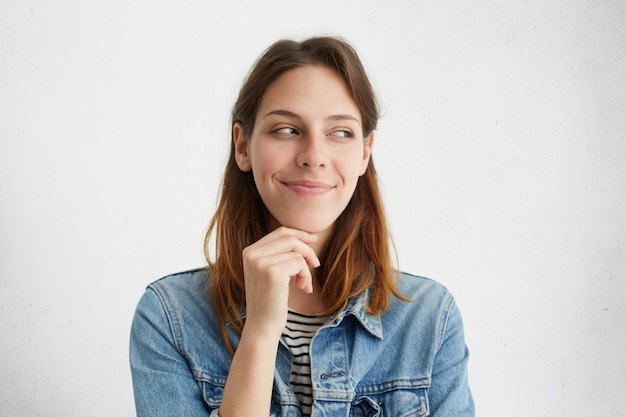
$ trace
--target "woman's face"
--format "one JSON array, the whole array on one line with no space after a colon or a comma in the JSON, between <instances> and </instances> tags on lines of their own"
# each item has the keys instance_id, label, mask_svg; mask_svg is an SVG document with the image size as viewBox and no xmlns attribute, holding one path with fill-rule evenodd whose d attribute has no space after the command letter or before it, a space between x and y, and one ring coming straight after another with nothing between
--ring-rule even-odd
<instances>
[{"instance_id":1,"label":"woman's face","mask_svg":"<svg viewBox=\"0 0 626 417\"><path fill-rule=\"evenodd\" d=\"M342 79L332 70L319 66L305 66L285 73L269 86L262 99L255 121L255 127L251 134L245 135L240 124L235 124L233 133L238 167L244 171L252 171L259 194L273 218L274 227L281 225L318 234L326 238L338 216L343 212L354 192L358 179L366 170L373 144L373 134L363 137L361 114Z\"/></svg>"}]
</instances>

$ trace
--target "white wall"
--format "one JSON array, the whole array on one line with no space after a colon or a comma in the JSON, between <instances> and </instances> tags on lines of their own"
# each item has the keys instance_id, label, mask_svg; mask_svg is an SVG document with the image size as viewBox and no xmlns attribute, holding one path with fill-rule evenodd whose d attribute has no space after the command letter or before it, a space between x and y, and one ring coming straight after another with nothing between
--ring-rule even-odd
<instances>
[{"instance_id":1,"label":"white wall","mask_svg":"<svg viewBox=\"0 0 626 417\"><path fill-rule=\"evenodd\" d=\"M369 70L385 108L374 148L403 269L438 279L454 292L464 315L471 356L471 381L480 416L625 416L626 411L626 214L626 5L620 1L378 1L254 2L191 2L85 0L45 1L1 0L0 7L0 376L0 416L129 416L134 414L127 356L128 331L135 305L147 283L165 274L203 265L202 238L215 201L228 141L228 113L244 74L261 51L279 37L340 33L355 45Z\"/></svg>"}]
</instances>

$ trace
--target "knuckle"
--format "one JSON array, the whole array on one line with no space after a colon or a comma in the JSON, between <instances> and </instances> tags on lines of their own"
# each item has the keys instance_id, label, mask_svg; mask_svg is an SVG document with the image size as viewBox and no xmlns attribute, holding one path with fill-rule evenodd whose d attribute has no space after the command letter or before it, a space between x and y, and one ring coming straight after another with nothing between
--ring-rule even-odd
<instances>
[{"instance_id":1,"label":"knuckle","mask_svg":"<svg viewBox=\"0 0 626 417\"><path fill-rule=\"evenodd\" d=\"M253 248L249 246L249 247L244 248L242 251L242 259L249 261L254 261L257 257L255 256L255 252L254 248Z\"/></svg>"}]
</instances>

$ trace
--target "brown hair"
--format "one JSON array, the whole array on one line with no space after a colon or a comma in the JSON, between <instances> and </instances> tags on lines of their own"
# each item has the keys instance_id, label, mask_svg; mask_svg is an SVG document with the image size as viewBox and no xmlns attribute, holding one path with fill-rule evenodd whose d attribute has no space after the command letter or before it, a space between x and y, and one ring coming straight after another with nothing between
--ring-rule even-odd
<instances>
[{"instance_id":1,"label":"brown hair","mask_svg":"<svg viewBox=\"0 0 626 417\"><path fill-rule=\"evenodd\" d=\"M381 315L388 306L391 294L403 299L396 286L388 231L373 161L370 159L367 169L359 179L354 193L346 208L336 221L334 232L320 257L323 261L317 272L321 294L331 307L325 314L331 314L345 307L349 299L367 289L371 289L368 312ZM268 212L259 195L251 172L243 172L238 168L235 158L235 148L231 137L231 149L223 180L220 201L205 238L205 252L212 276L210 280L211 292L223 339L232 354L232 347L226 335L226 323L240 333L243 326L242 310L245 306L245 298L242 250L268 233ZM257 61L243 84L232 112L232 126L240 122L246 135L253 131L256 114L265 91L281 75L290 70L309 65L324 66L337 72L343 80L361 113L363 137L375 130L379 114L374 92L359 58L353 48L343 40L331 37L316 37L301 42L282 40L271 45ZM215 233L215 261L210 261L210 238Z\"/></svg>"}]
</instances>

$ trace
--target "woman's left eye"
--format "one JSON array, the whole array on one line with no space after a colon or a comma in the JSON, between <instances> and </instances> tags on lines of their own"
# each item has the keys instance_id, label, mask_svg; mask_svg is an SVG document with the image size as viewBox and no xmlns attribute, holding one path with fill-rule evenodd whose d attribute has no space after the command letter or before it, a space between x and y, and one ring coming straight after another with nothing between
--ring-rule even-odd
<instances>
[{"instance_id":1,"label":"woman's left eye","mask_svg":"<svg viewBox=\"0 0 626 417\"><path fill-rule=\"evenodd\" d=\"M340 129L332 132L331 133L332 136L342 137L345 138L349 138L354 136L352 132L349 130Z\"/></svg>"}]
</instances>

